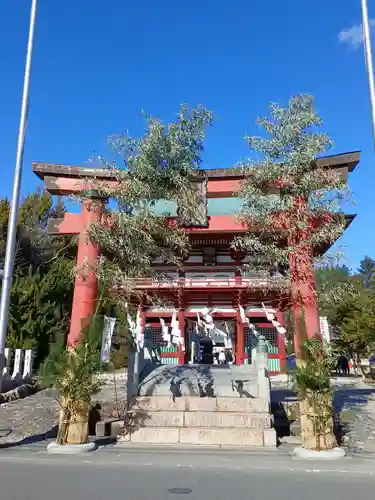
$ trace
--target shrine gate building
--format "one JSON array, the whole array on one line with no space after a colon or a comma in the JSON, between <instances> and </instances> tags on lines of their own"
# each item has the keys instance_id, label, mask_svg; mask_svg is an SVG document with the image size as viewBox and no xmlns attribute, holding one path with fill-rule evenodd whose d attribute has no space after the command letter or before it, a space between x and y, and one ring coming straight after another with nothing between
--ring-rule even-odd
<instances>
[{"instance_id":1,"label":"shrine gate building","mask_svg":"<svg viewBox=\"0 0 375 500\"><path fill-rule=\"evenodd\" d=\"M201 226L186 229L189 233L191 252L182 269L178 270L162 262L154 262L155 269L168 275L168 280L156 283L151 280L139 280L136 286L159 294L171 304L170 308L159 310L145 304L141 311L143 327L151 329L154 346L159 347L163 364L184 364L188 362L189 349L166 345L162 338L160 318L169 323L174 310L185 339L185 345L189 347L189 336L197 319L197 314L205 308L210 310L216 324L230 331L233 336L236 365L251 363L253 335L239 313L242 306L246 316L268 340L268 367L271 374L286 370L285 336L279 334L267 318L262 303L272 312L279 323L284 326L284 312L288 302L282 275L272 279L272 286L266 286L264 279L255 273L243 276L240 269L242 264L251 261L252 256L233 251L230 244L236 235L244 234L246 228L234 219L243 201L236 195L243 174L237 169L219 169L205 171L202 185L205 199L206 223ZM51 195L68 195L95 188L96 183L116 184L116 180L109 170L33 162L33 171L44 183L44 187ZM101 201L97 210L90 209L91 199L84 199L81 214L66 213L63 219L51 219L48 228L51 235L79 235L77 264L94 264L99 255L98 250L86 237L89 223L100 222L105 201ZM84 279L76 275L70 330L67 343L73 343L80 335L83 320L94 314L97 295L97 284L94 272ZM345 179L359 162L359 151L317 159L324 168L337 170ZM160 200L154 209L161 214L168 212L172 217L178 215L175 203ZM312 328L319 328L318 312L315 307L311 314ZM353 221L354 215L347 215L347 226ZM324 253L328 248L315 249L317 253Z\"/></svg>"}]
</instances>

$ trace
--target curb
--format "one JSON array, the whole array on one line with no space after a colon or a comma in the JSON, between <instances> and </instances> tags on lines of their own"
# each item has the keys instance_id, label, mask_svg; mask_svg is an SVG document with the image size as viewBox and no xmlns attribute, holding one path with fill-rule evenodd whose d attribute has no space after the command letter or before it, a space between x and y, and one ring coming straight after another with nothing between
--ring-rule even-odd
<instances>
[{"instance_id":1,"label":"curb","mask_svg":"<svg viewBox=\"0 0 375 500\"><path fill-rule=\"evenodd\" d=\"M346 454L345 450L337 447L329 450L324 450L320 451L308 449L301 446L294 449L294 456L301 459L314 460L334 460L343 459Z\"/></svg>"},{"instance_id":2,"label":"curb","mask_svg":"<svg viewBox=\"0 0 375 500\"><path fill-rule=\"evenodd\" d=\"M230 455L246 456L251 455L251 456L276 457L291 457L292 455L291 450L281 449L277 447L257 446L237 446L239 447L228 445L192 445L175 443L177 444L166 444L162 445L155 443L143 443L123 442L119 441L113 445L112 449L118 453L130 451L135 451L161 454L166 453L189 454L193 454L197 453L201 454L222 453Z\"/></svg>"},{"instance_id":3,"label":"curb","mask_svg":"<svg viewBox=\"0 0 375 500\"><path fill-rule=\"evenodd\" d=\"M97 449L97 446L95 442L90 442L82 444L66 445L60 445L55 442L52 442L47 445L47 452L51 454L75 455L80 455L86 453L91 452Z\"/></svg>"}]
</instances>

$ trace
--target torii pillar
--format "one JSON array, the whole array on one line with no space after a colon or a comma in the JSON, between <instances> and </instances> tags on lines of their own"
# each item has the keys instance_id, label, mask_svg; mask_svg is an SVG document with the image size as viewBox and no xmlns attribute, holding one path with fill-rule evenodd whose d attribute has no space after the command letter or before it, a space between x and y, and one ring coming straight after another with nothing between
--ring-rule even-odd
<instances>
[{"instance_id":1,"label":"torii pillar","mask_svg":"<svg viewBox=\"0 0 375 500\"><path fill-rule=\"evenodd\" d=\"M278 333L278 348L280 359L280 370L283 374L285 372L287 368L286 363L286 349L285 345L286 339L285 335L282 335ZM280 310L276 312L276 320L279 322L280 326L281 326L285 328L285 315L284 311Z\"/></svg>"},{"instance_id":2,"label":"torii pillar","mask_svg":"<svg viewBox=\"0 0 375 500\"><path fill-rule=\"evenodd\" d=\"M102 218L105 200L104 199L93 196L84 200L82 204L82 227L79 237L77 257L77 269L75 281L70 328L67 340L67 347L73 347L79 343L82 337L82 332L89 324L91 319L95 313L96 309L98 293L98 283L95 271L96 264L100 253L99 248L94 245L90 239L89 234L90 225L96 223L100 223Z\"/></svg>"},{"instance_id":3,"label":"torii pillar","mask_svg":"<svg viewBox=\"0 0 375 500\"><path fill-rule=\"evenodd\" d=\"M291 283L292 309L294 328L294 345L296 356L299 360L302 354L301 349L305 340L322 340L320 328L315 279L312 256L312 251L306 251L306 255L302 262L297 262L293 255L290 256ZM301 331L304 325L306 331Z\"/></svg>"},{"instance_id":4,"label":"torii pillar","mask_svg":"<svg viewBox=\"0 0 375 500\"><path fill-rule=\"evenodd\" d=\"M236 365L244 365L245 344L245 340L244 331L245 325L243 324L239 308L238 309L236 315L236 339L235 362Z\"/></svg>"}]
</instances>

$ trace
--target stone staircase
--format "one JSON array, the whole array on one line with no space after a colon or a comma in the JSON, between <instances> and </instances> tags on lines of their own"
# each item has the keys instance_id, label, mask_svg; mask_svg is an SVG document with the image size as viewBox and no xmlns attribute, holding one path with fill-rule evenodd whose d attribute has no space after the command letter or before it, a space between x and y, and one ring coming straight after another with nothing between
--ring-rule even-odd
<instances>
[{"instance_id":1,"label":"stone staircase","mask_svg":"<svg viewBox=\"0 0 375 500\"><path fill-rule=\"evenodd\" d=\"M267 400L233 397L179 397L174 399L167 396L142 396L137 399L124 428L118 433L118 443L141 443L178 445L253 446L276 446L276 434L272 426L272 421Z\"/></svg>"},{"instance_id":2,"label":"stone staircase","mask_svg":"<svg viewBox=\"0 0 375 500\"><path fill-rule=\"evenodd\" d=\"M194 445L224 447L235 447L239 446L250 447L276 447L277 439L270 412L270 384L266 370L258 367L189 365L175 367L166 365L152 372L139 386L139 394L135 399L131 409L126 416L124 425L118 432L117 443L134 443L167 445Z\"/></svg>"}]
</instances>

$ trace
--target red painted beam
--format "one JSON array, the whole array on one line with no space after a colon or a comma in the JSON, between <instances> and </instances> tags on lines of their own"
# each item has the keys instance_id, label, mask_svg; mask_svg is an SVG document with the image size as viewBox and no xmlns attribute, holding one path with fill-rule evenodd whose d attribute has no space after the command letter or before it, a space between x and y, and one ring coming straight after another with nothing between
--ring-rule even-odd
<instances>
[{"instance_id":1,"label":"red painted beam","mask_svg":"<svg viewBox=\"0 0 375 500\"><path fill-rule=\"evenodd\" d=\"M268 352L267 357L270 359L279 359L280 357L280 355L279 354L269 353ZM244 353L244 358L247 359L249 358L249 354L248 353ZM249 347L248 345L247 347Z\"/></svg>"},{"instance_id":2,"label":"red painted beam","mask_svg":"<svg viewBox=\"0 0 375 500\"><path fill-rule=\"evenodd\" d=\"M227 198L240 191L240 187L241 181L237 180L230 179L226 180L225 179L215 180L208 179L208 183L207 188L208 198Z\"/></svg>"},{"instance_id":3,"label":"red painted beam","mask_svg":"<svg viewBox=\"0 0 375 500\"><path fill-rule=\"evenodd\" d=\"M208 227L200 228L201 227L187 229L187 232L192 233L222 233L243 232L247 229L242 224L235 222L232 216L210 216L208 222ZM63 219L50 219L48 226L48 231L52 234L79 234L83 228L83 222L80 214L76 214L66 213Z\"/></svg>"},{"instance_id":4,"label":"red painted beam","mask_svg":"<svg viewBox=\"0 0 375 500\"><path fill-rule=\"evenodd\" d=\"M71 177L67 177L56 175L46 175L44 178L44 186L47 191L54 195L66 195L78 193L84 190L92 189L96 187L103 186L109 189L116 189L119 184L115 179L106 179ZM210 198L224 198L231 197L235 193L239 191L240 185L240 181L231 179L227 180L226 179L214 180L208 179L207 190L207 196Z\"/></svg>"},{"instance_id":5,"label":"red painted beam","mask_svg":"<svg viewBox=\"0 0 375 500\"><path fill-rule=\"evenodd\" d=\"M48 222L48 233L54 235L72 235L79 234L83 231L84 227L84 222L81 214L66 213L63 218L50 219Z\"/></svg>"},{"instance_id":6,"label":"red painted beam","mask_svg":"<svg viewBox=\"0 0 375 500\"><path fill-rule=\"evenodd\" d=\"M235 221L233 215L227 216L208 216L208 227L200 227L188 228L187 231L189 233L193 233L197 234L204 233L225 233L242 232L246 231L246 226L239 222Z\"/></svg>"},{"instance_id":7,"label":"red painted beam","mask_svg":"<svg viewBox=\"0 0 375 500\"><path fill-rule=\"evenodd\" d=\"M114 180L105 180L92 178L90 179L75 177L76 178L52 176L44 176L44 186L45 190L54 195L63 195L76 194L85 190L93 189L102 186L104 186L109 189L116 189L118 182Z\"/></svg>"}]
</instances>

